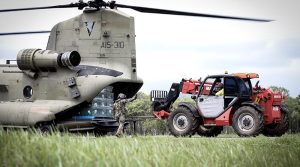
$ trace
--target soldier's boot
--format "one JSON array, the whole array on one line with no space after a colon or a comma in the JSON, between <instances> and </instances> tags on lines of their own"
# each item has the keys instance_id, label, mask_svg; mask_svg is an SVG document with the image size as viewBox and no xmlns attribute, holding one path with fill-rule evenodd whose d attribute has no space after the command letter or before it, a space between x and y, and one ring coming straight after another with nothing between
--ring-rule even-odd
<instances>
[{"instance_id":1,"label":"soldier's boot","mask_svg":"<svg viewBox=\"0 0 300 167\"><path fill-rule=\"evenodd\" d=\"M125 117L122 113L121 116L120 114L118 118L119 126L117 130L116 135L118 137L119 137L123 135L123 131L125 122Z\"/></svg>"},{"instance_id":2,"label":"soldier's boot","mask_svg":"<svg viewBox=\"0 0 300 167\"><path fill-rule=\"evenodd\" d=\"M124 121L121 119L120 118L119 125L119 126L117 130L116 135L117 137L121 137L123 134L123 130L125 121Z\"/></svg>"}]
</instances>

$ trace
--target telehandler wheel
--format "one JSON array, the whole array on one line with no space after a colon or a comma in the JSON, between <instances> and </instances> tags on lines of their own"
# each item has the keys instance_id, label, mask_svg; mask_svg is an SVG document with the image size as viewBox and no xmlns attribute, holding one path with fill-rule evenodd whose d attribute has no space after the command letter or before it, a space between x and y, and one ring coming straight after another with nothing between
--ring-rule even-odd
<instances>
[{"instance_id":1,"label":"telehandler wheel","mask_svg":"<svg viewBox=\"0 0 300 167\"><path fill-rule=\"evenodd\" d=\"M287 109L282 108L281 111L281 118L282 118L280 123L273 124L267 125L265 125L263 130L262 133L263 135L271 137L277 137L281 136L287 132L289 128L289 114L287 110Z\"/></svg>"},{"instance_id":2,"label":"telehandler wheel","mask_svg":"<svg viewBox=\"0 0 300 167\"><path fill-rule=\"evenodd\" d=\"M264 125L263 122L263 117L262 113L259 112L253 108L248 106L242 106L235 112L232 119L233 123L232 126L236 133L240 136L244 137L248 137L252 136L254 137L258 135L259 135L262 130Z\"/></svg>"},{"instance_id":3,"label":"telehandler wheel","mask_svg":"<svg viewBox=\"0 0 300 167\"><path fill-rule=\"evenodd\" d=\"M199 119L195 117L194 116L190 110L185 107L178 107L177 109L171 112L169 117L168 120L168 124L169 130L171 133L173 135L177 137L180 136L191 136L194 134L198 127L200 122L199 123Z\"/></svg>"},{"instance_id":4,"label":"telehandler wheel","mask_svg":"<svg viewBox=\"0 0 300 167\"><path fill-rule=\"evenodd\" d=\"M215 137L219 135L223 130L223 126L206 126L200 125L198 129L197 130L197 134L201 136L210 137Z\"/></svg>"}]
</instances>

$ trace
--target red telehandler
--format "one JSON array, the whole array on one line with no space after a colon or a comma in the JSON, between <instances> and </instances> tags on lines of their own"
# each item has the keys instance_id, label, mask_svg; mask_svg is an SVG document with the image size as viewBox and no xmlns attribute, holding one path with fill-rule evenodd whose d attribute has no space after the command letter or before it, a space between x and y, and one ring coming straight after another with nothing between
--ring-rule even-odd
<instances>
[{"instance_id":1,"label":"red telehandler","mask_svg":"<svg viewBox=\"0 0 300 167\"><path fill-rule=\"evenodd\" d=\"M196 133L202 136L212 137L219 135L222 131L224 126L232 126L236 133L240 136L256 136L261 133L267 136L280 136L287 132L289 125L289 117L287 109L281 103L284 98L281 92L274 92L269 89L262 88L258 85L259 81L252 88L251 79L260 77L255 73L239 73L229 74L225 73L220 75L213 75L206 77L201 83L201 80L188 80L184 79L179 83L173 83L169 92L165 91L153 90L150 94L152 103L153 113L158 119L168 119L168 126L171 133L175 136L190 136ZM189 103L185 102L179 103L177 108L173 110L171 108L174 101L178 98L180 93L185 94L190 94L195 103Z\"/></svg>"}]
</instances>

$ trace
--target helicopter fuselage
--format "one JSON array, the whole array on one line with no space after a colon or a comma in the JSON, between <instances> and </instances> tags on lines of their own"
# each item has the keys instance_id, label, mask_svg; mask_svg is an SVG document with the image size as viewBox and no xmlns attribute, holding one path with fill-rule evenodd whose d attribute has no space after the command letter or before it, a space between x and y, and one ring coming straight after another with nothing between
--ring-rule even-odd
<instances>
[{"instance_id":1,"label":"helicopter fuselage","mask_svg":"<svg viewBox=\"0 0 300 167\"><path fill-rule=\"evenodd\" d=\"M17 65L11 64L6 64L0 65L0 125L33 126L41 123L54 121L78 114L73 112L76 107L90 102L105 88L109 86L112 87L113 99L121 92L131 97L141 88L143 81L137 77L135 41L134 23L134 19L119 11L115 10L101 8L100 10L94 11L87 10L78 16L55 25L51 31L48 42L47 49L52 51L41 51L41 54L54 51L59 54L71 51L76 51L80 54L81 60L80 65L72 67L52 67L51 63L56 62L47 59L47 56L33 55L29 57L24 56L21 64L21 58L17 60ZM41 60L33 60L41 56ZM47 62L51 68L46 68ZM67 117L64 113L68 114Z\"/></svg>"}]
</instances>

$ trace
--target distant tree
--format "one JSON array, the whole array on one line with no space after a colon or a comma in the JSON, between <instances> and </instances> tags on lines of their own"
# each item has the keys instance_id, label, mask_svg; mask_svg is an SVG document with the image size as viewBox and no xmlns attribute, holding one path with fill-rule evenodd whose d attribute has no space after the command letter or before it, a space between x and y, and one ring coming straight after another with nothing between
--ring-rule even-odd
<instances>
[{"instance_id":1,"label":"distant tree","mask_svg":"<svg viewBox=\"0 0 300 167\"><path fill-rule=\"evenodd\" d=\"M167 133L167 129L166 120L159 120L155 118L143 119L145 118L138 118L138 116L150 116L152 115L151 106L150 96L142 92L138 92L137 95L137 99L127 105L127 109L128 113L127 114L127 118L132 118L138 120L136 123L136 129L138 133L143 134L149 134L154 135L165 134ZM133 125L133 122L131 122L130 126L134 126ZM130 128L133 129L132 127Z\"/></svg>"},{"instance_id":2,"label":"distant tree","mask_svg":"<svg viewBox=\"0 0 300 167\"><path fill-rule=\"evenodd\" d=\"M143 122L143 126L145 134L157 135L162 134L167 134L168 132L167 126L167 122L166 120L152 119L148 119Z\"/></svg>"},{"instance_id":3,"label":"distant tree","mask_svg":"<svg viewBox=\"0 0 300 167\"><path fill-rule=\"evenodd\" d=\"M127 116L137 116L150 115L152 114L150 110L151 104L149 95L146 94L142 92L138 92L137 94L137 98L136 100L132 102L127 105L127 112L128 110Z\"/></svg>"},{"instance_id":4,"label":"distant tree","mask_svg":"<svg viewBox=\"0 0 300 167\"><path fill-rule=\"evenodd\" d=\"M285 105L288 109L288 110L290 117L290 124L291 132L296 133L300 132L300 96L299 94L296 98L290 97L289 92L290 91L283 87L272 86L269 88L273 91L275 91L282 92L285 97L285 98L283 101L283 105Z\"/></svg>"},{"instance_id":5,"label":"distant tree","mask_svg":"<svg viewBox=\"0 0 300 167\"><path fill-rule=\"evenodd\" d=\"M284 103L287 107L290 115L290 124L291 130L293 133L298 132L300 132L300 109L299 94L298 97L294 98L290 97L286 97L284 101Z\"/></svg>"},{"instance_id":6,"label":"distant tree","mask_svg":"<svg viewBox=\"0 0 300 167\"><path fill-rule=\"evenodd\" d=\"M275 92L281 92L285 97L289 97L290 96L289 92L290 91L283 87L271 86L270 86L270 89Z\"/></svg>"},{"instance_id":7,"label":"distant tree","mask_svg":"<svg viewBox=\"0 0 300 167\"><path fill-rule=\"evenodd\" d=\"M183 102L187 102L190 103L195 104L195 102L192 98L191 100L191 97L187 96L182 96L184 97L180 97L173 103L172 108L173 109L177 107L179 103Z\"/></svg>"}]
</instances>

